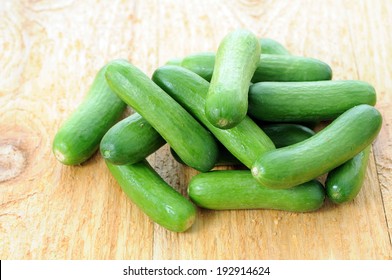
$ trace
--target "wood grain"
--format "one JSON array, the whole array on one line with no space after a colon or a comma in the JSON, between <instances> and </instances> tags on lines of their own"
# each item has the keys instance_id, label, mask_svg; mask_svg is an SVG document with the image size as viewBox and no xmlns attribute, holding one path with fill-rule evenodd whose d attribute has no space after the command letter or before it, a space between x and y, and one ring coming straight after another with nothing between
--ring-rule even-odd
<instances>
[{"instance_id":1,"label":"wood grain","mask_svg":"<svg viewBox=\"0 0 392 280\"><path fill-rule=\"evenodd\" d=\"M171 0L123 1L72 1L15 1L5 0L0 5L0 151L0 259L392 259L392 69L392 37L390 30L392 23L392 2L379 0L349 1L289 1L262 1L240 0L221 1L193 0L184 2ZM118 58L128 59L149 75L168 60L195 52L215 50L223 36L233 29L239 27L248 28L261 37L268 37L278 40L294 54L318 58L330 64L334 73L334 79L362 79L374 85L378 94L377 107L383 115L384 123L379 136L374 143L363 189L353 202L337 206L327 201L323 208L314 213L292 213L268 210L212 211L199 209L197 219L193 227L185 233L172 233L153 223L126 197L109 173L99 154L81 166L67 167L57 162L51 152L51 143L58 127L80 103L99 68L108 61ZM164 146L148 159L157 172L171 185L186 196L187 183L197 172L179 164L171 157L168 147Z\"/></svg>"}]
</instances>

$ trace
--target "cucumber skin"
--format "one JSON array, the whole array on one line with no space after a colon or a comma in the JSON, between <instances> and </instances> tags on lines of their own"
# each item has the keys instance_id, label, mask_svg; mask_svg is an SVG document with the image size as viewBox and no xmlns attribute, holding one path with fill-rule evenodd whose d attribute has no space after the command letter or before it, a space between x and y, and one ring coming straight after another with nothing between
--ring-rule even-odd
<instances>
[{"instance_id":1,"label":"cucumber skin","mask_svg":"<svg viewBox=\"0 0 392 280\"><path fill-rule=\"evenodd\" d=\"M116 60L109 63L106 72L106 78L109 85L116 94L151 124L154 128L176 152L187 165L201 172L205 172L214 167L218 154L218 148L213 136L192 117L188 112L141 71L130 63L124 60Z\"/></svg>"},{"instance_id":2,"label":"cucumber skin","mask_svg":"<svg viewBox=\"0 0 392 280\"><path fill-rule=\"evenodd\" d=\"M262 126L262 130L268 135L275 145L276 148L279 148L295 144L305 140L315 135L315 132L309 128L305 126L297 124L288 124L282 123L284 124L270 124Z\"/></svg>"},{"instance_id":3,"label":"cucumber skin","mask_svg":"<svg viewBox=\"0 0 392 280\"><path fill-rule=\"evenodd\" d=\"M313 179L330 171L353 157L366 147L371 144L379 132L382 122L382 117L378 110L369 105L359 105L350 109L341 115L325 128L313 136L299 143L286 147L264 153L255 163L251 170L253 175L262 185L272 188L289 188Z\"/></svg>"},{"instance_id":4,"label":"cucumber skin","mask_svg":"<svg viewBox=\"0 0 392 280\"><path fill-rule=\"evenodd\" d=\"M255 209L270 209L297 212L307 212L317 210L323 205L325 198L325 191L321 183L316 180L310 181L289 189L271 189L260 185L253 177L249 170L222 170L218 171L212 171L205 173L201 173L193 177L188 186L188 193L191 200L199 207L216 210Z\"/></svg>"},{"instance_id":5,"label":"cucumber skin","mask_svg":"<svg viewBox=\"0 0 392 280\"><path fill-rule=\"evenodd\" d=\"M252 78L253 83L268 81L286 82L291 81L307 81L330 80L332 79L332 70L330 66L324 62L313 58L289 55L265 54L261 54L259 63ZM212 76L215 62L215 54L211 52L202 52L193 54L184 58L181 64L181 66L194 72L210 82Z\"/></svg>"},{"instance_id":6,"label":"cucumber skin","mask_svg":"<svg viewBox=\"0 0 392 280\"><path fill-rule=\"evenodd\" d=\"M267 54L286 55L290 55L290 52L279 42L273 39L269 38L260 38L259 40L261 48L261 53L263 54Z\"/></svg>"},{"instance_id":7,"label":"cucumber skin","mask_svg":"<svg viewBox=\"0 0 392 280\"><path fill-rule=\"evenodd\" d=\"M162 147L166 142L156 130L138 113L134 113L119 122L109 129L102 139L100 146L100 153L105 160L117 165L132 164L141 161Z\"/></svg>"},{"instance_id":8,"label":"cucumber skin","mask_svg":"<svg viewBox=\"0 0 392 280\"><path fill-rule=\"evenodd\" d=\"M205 111L208 120L215 126L219 128L226 129L234 127L243 120L247 113L248 105L248 92L251 79L255 71L260 58L260 45L257 37L250 31L240 29L229 33L222 40L217 51L213 73L208 93L206 98Z\"/></svg>"},{"instance_id":9,"label":"cucumber skin","mask_svg":"<svg viewBox=\"0 0 392 280\"><path fill-rule=\"evenodd\" d=\"M174 66L162 66L155 71L152 77L153 81L161 87L165 91L175 99L196 118L207 127L216 138L240 161L249 168L253 165L254 161L261 156L265 152L276 148L270 138L266 135L256 123L246 116L242 122L233 128L229 129L220 129L211 124L206 117L204 112L205 100L208 91L209 83L193 72L182 67Z\"/></svg>"},{"instance_id":10,"label":"cucumber skin","mask_svg":"<svg viewBox=\"0 0 392 280\"><path fill-rule=\"evenodd\" d=\"M251 85L249 91L249 104L248 113L252 118L263 121L286 122L296 122L313 121L332 120L347 110L357 105L366 104L374 106L376 103L376 93L374 87L364 81L352 80L335 80L331 81L291 82L262 82Z\"/></svg>"},{"instance_id":11,"label":"cucumber skin","mask_svg":"<svg viewBox=\"0 0 392 280\"><path fill-rule=\"evenodd\" d=\"M325 185L326 189L327 197L334 203L339 204L348 202L353 200L357 195L361 189L363 185L365 177L367 166L369 159L371 145L370 145L362 151L351 159L344 163L340 166L334 169L328 174Z\"/></svg>"},{"instance_id":12,"label":"cucumber skin","mask_svg":"<svg viewBox=\"0 0 392 280\"><path fill-rule=\"evenodd\" d=\"M107 66L103 66L98 72L86 96L82 102L60 127L53 140L52 146L52 150L57 160L66 165L77 165L83 163L88 159L98 150L100 141L104 135L120 118L126 107L126 104L112 92L107 83L104 75Z\"/></svg>"},{"instance_id":13,"label":"cucumber skin","mask_svg":"<svg viewBox=\"0 0 392 280\"><path fill-rule=\"evenodd\" d=\"M156 223L171 231L178 232L182 232L191 227L195 220L196 214L196 207L188 200L164 181L158 174L149 164L145 159L139 162L131 165L115 165L106 161L106 164L110 172L116 180L124 192L139 209L140 209Z\"/></svg>"}]
</instances>

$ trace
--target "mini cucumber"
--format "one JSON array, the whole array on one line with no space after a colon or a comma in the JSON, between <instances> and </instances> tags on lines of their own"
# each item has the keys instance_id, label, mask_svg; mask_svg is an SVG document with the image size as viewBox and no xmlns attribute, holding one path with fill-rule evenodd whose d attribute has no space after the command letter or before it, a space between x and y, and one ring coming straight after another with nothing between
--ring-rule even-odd
<instances>
[{"instance_id":1,"label":"mini cucumber","mask_svg":"<svg viewBox=\"0 0 392 280\"><path fill-rule=\"evenodd\" d=\"M116 60L109 63L106 72L106 78L109 85L116 94L144 118L165 140L176 152L187 165L199 171L204 172L210 170L215 164L218 154L218 149L214 137L191 116L188 112L141 71L130 63L124 60Z\"/></svg>"},{"instance_id":2,"label":"mini cucumber","mask_svg":"<svg viewBox=\"0 0 392 280\"><path fill-rule=\"evenodd\" d=\"M140 161L156 151L166 143L166 142L156 130L138 113L134 113L120 121L111 128L109 130L104 136L100 144L100 153L105 160L117 165L132 164Z\"/></svg>"},{"instance_id":3,"label":"mini cucumber","mask_svg":"<svg viewBox=\"0 0 392 280\"><path fill-rule=\"evenodd\" d=\"M362 151L351 159L344 163L340 166L330 171L327 177L325 185L328 198L334 203L339 204L351 201L355 198L361 189L362 188L368 163L371 145L370 145Z\"/></svg>"},{"instance_id":4,"label":"mini cucumber","mask_svg":"<svg viewBox=\"0 0 392 280\"><path fill-rule=\"evenodd\" d=\"M315 132L309 128L305 126L297 124L288 124L285 123L281 124L270 124L262 126L263 131L268 135L275 145L276 148L279 148L295 144L305 140L315 135Z\"/></svg>"},{"instance_id":5,"label":"mini cucumber","mask_svg":"<svg viewBox=\"0 0 392 280\"><path fill-rule=\"evenodd\" d=\"M213 171L205 173L201 173L193 177L188 186L188 193L191 200L199 207L216 210L255 209L271 209L298 212L307 212L317 210L323 205L325 197L325 191L321 183L316 180L312 180L289 189L271 189L260 185L253 177L249 170L227 170L223 171Z\"/></svg>"},{"instance_id":6,"label":"mini cucumber","mask_svg":"<svg viewBox=\"0 0 392 280\"><path fill-rule=\"evenodd\" d=\"M251 32L247 30L239 29L226 35L219 45L216 56L213 73L210 84L205 103L205 114L210 123L219 128L226 129L234 127L242 121L247 114L248 104L248 92L250 82L260 58L260 45L257 37Z\"/></svg>"},{"instance_id":7,"label":"mini cucumber","mask_svg":"<svg viewBox=\"0 0 392 280\"><path fill-rule=\"evenodd\" d=\"M132 202L156 223L171 231L178 232L182 232L191 227L195 220L196 212L195 206L188 200L164 181L158 174L149 164L145 159L139 162L131 165L115 165L106 161L106 165L126 195L130 198Z\"/></svg>"},{"instance_id":8,"label":"mini cucumber","mask_svg":"<svg viewBox=\"0 0 392 280\"><path fill-rule=\"evenodd\" d=\"M286 82L291 81L307 81L332 80L332 70L329 65L322 61L314 58L289 55L265 54L261 54L259 63L252 78L253 83L268 81ZM181 64L181 66L194 72L201 76L208 81L211 79L215 63L215 57L214 53L208 52L206 53L199 53L193 54L184 58Z\"/></svg>"},{"instance_id":9,"label":"mini cucumber","mask_svg":"<svg viewBox=\"0 0 392 280\"><path fill-rule=\"evenodd\" d=\"M366 147L371 144L379 132L382 123L382 119L381 115L377 109L369 105L364 104L353 107L342 114L326 127L315 135L299 143L289 146L264 153L254 164L251 170L254 177L259 181L261 185L272 188L288 188L308 181L330 171L353 157Z\"/></svg>"},{"instance_id":10,"label":"mini cucumber","mask_svg":"<svg viewBox=\"0 0 392 280\"><path fill-rule=\"evenodd\" d=\"M113 93L107 84L105 77L106 66L103 66L98 72L86 96L83 101L61 126L55 136L52 145L52 149L55 156L60 162L66 165L77 165L83 163L88 159L98 150L100 141L104 135L119 119L126 107L125 103Z\"/></svg>"},{"instance_id":11,"label":"mini cucumber","mask_svg":"<svg viewBox=\"0 0 392 280\"><path fill-rule=\"evenodd\" d=\"M261 53L263 54L267 54L286 55L290 55L290 53L282 44L275 40L270 38L261 38L259 40L261 48Z\"/></svg>"},{"instance_id":12,"label":"mini cucumber","mask_svg":"<svg viewBox=\"0 0 392 280\"><path fill-rule=\"evenodd\" d=\"M251 85L249 91L249 104L248 113L252 118L264 121L285 122L296 122L313 121L332 120L347 110L357 105L364 104L375 105L376 101L376 93L374 88L366 82L355 80L333 80L329 81L291 82L262 82Z\"/></svg>"},{"instance_id":13,"label":"mini cucumber","mask_svg":"<svg viewBox=\"0 0 392 280\"><path fill-rule=\"evenodd\" d=\"M240 161L250 169L256 159L265 152L276 148L271 140L256 123L246 116L243 121L233 128L229 129L220 129L211 124L206 117L204 112L205 100L209 87L209 83L196 74L182 67L174 66L162 66L155 71L152 77L153 81L178 102L196 118L207 127L222 144Z\"/></svg>"}]
</instances>

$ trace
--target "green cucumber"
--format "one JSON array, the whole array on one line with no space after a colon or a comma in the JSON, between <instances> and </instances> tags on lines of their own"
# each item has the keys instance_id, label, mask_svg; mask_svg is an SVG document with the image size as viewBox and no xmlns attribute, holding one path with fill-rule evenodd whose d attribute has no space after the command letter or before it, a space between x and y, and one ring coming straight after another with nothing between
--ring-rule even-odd
<instances>
[{"instance_id":1,"label":"green cucumber","mask_svg":"<svg viewBox=\"0 0 392 280\"><path fill-rule=\"evenodd\" d=\"M212 78L205 102L205 113L208 120L215 126L219 128L226 129L234 127L243 120L247 113L248 105L248 92L250 82L260 58L260 45L257 37L250 31L240 29L232 32L225 36L219 45L216 56Z\"/></svg>"},{"instance_id":2,"label":"green cucumber","mask_svg":"<svg viewBox=\"0 0 392 280\"><path fill-rule=\"evenodd\" d=\"M287 122L300 122L313 121L332 120L347 110L357 105L364 104L375 105L376 101L376 93L374 88L367 82L355 80L333 80L329 81L291 82L262 82L251 85L249 91L249 104L248 113L252 118L264 121Z\"/></svg>"},{"instance_id":3,"label":"green cucumber","mask_svg":"<svg viewBox=\"0 0 392 280\"><path fill-rule=\"evenodd\" d=\"M277 41L270 38L261 38L259 40L261 48L261 53L263 54L267 54L286 55L290 55L290 53L282 44Z\"/></svg>"},{"instance_id":4,"label":"green cucumber","mask_svg":"<svg viewBox=\"0 0 392 280\"><path fill-rule=\"evenodd\" d=\"M178 232L182 232L191 227L195 220L196 212L195 206L188 200L164 181L154 169L149 164L145 159L139 162L131 165L115 165L106 161L106 165L126 195L130 198L132 202L156 223L171 231Z\"/></svg>"},{"instance_id":5,"label":"green cucumber","mask_svg":"<svg viewBox=\"0 0 392 280\"><path fill-rule=\"evenodd\" d=\"M251 170L254 177L259 181L261 185L272 188L288 188L306 182L330 171L353 157L366 147L371 144L378 134L381 127L382 121L381 115L377 109L369 105L364 104L353 107L342 114L326 127L315 135L299 143L264 153L254 164Z\"/></svg>"},{"instance_id":6,"label":"green cucumber","mask_svg":"<svg viewBox=\"0 0 392 280\"><path fill-rule=\"evenodd\" d=\"M270 209L297 212L307 212L317 210L323 205L325 198L325 191L321 183L316 180L312 180L289 189L271 189L260 185L253 177L249 170L227 170L223 171L213 171L205 173L201 173L193 177L188 186L188 194L191 200L199 207L216 210L255 209Z\"/></svg>"},{"instance_id":7,"label":"green cucumber","mask_svg":"<svg viewBox=\"0 0 392 280\"><path fill-rule=\"evenodd\" d=\"M205 101L209 87L209 83L196 74L182 67L174 66L162 66L155 71L152 77L153 81L178 102L196 118L207 127L222 144L240 161L249 168L253 165L254 161L261 156L265 152L276 148L270 138L266 135L258 125L247 116L236 127L229 129L221 129L216 127L209 122L204 113Z\"/></svg>"},{"instance_id":8,"label":"green cucumber","mask_svg":"<svg viewBox=\"0 0 392 280\"><path fill-rule=\"evenodd\" d=\"M265 54L261 54L259 63L252 78L252 82L254 83L266 81L278 81L282 82L293 81L307 81L330 80L332 79L332 71L330 66L323 61L313 58L289 55ZM194 72L201 76L208 81L211 79L215 62L215 57L214 53L198 53L185 57L180 65Z\"/></svg>"},{"instance_id":9,"label":"green cucumber","mask_svg":"<svg viewBox=\"0 0 392 280\"><path fill-rule=\"evenodd\" d=\"M116 60L109 63L106 72L106 78L109 85L116 94L144 118L165 140L176 152L187 165L199 171L204 172L210 170L215 164L218 154L218 149L214 137L191 116L188 112L141 71L130 63L124 60Z\"/></svg>"},{"instance_id":10,"label":"green cucumber","mask_svg":"<svg viewBox=\"0 0 392 280\"><path fill-rule=\"evenodd\" d=\"M88 159L98 150L100 141L104 135L119 119L126 108L126 104L112 92L107 83L105 77L106 66L103 66L98 72L86 96L83 101L61 126L58 130L54 138L52 145L52 150L57 160L66 165L77 165L83 163Z\"/></svg>"},{"instance_id":11,"label":"green cucumber","mask_svg":"<svg viewBox=\"0 0 392 280\"><path fill-rule=\"evenodd\" d=\"M173 58L169 60L164 64L169 65L175 65L180 66L182 62L182 58Z\"/></svg>"},{"instance_id":12,"label":"green cucumber","mask_svg":"<svg viewBox=\"0 0 392 280\"><path fill-rule=\"evenodd\" d=\"M156 130L138 113L134 113L120 121L111 128L109 130L104 136L100 144L100 153L105 160L117 165L132 164L140 161L156 151L166 143L166 142Z\"/></svg>"},{"instance_id":13,"label":"green cucumber","mask_svg":"<svg viewBox=\"0 0 392 280\"><path fill-rule=\"evenodd\" d=\"M371 145L370 145L362 151L351 159L329 172L325 184L326 188L327 196L333 203L339 204L351 201L355 198L361 189L364 181L370 152Z\"/></svg>"}]
</instances>

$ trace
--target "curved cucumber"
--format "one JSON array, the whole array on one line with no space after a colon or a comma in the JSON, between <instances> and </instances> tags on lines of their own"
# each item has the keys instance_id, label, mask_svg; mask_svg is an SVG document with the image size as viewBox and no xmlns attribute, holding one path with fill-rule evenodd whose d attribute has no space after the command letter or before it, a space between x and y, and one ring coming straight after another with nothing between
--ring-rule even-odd
<instances>
[{"instance_id":1,"label":"curved cucumber","mask_svg":"<svg viewBox=\"0 0 392 280\"><path fill-rule=\"evenodd\" d=\"M226 129L234 127L243 120L247 113L248 105L248 92L250 82L260 58L260 45L256 36L250 31L240 29L230 33L223 38L217 51L213 73L209 89L205 103L205 113L208 120L215 126L219 128Z\"/></svg>"},{"instance_id":2,"label":"curved cucumber","mask_svg":"<svg viewBox=\"0 0 392 280\"><path fill-rule=\"evenodd\" d=\"M188 186L188 193L191 200L200 207L217 210L252 209L271 209L298 212L305 212L317 210L323 205L325 197L325 191L322 185L318 181L314 180L307 182L289 189L271 189L260 185L253 177L250 171L246 170L229 170L225 171L213 171L205 173L200 173L192 178Z\"/></svg>"},{"instance_id":3,"label":"curved cucumber","mask_svg":"<svg viewBox=\"0 0 392 280\"><path fill-rule=\"evenodd\" d=\"M249 90L249 103L248 114L255 119L266 121L297 121L301 122L306 121L313 121L330 120L335 118L347 110L357 105L364 104L375 105L376 101L376 93L374 88L369 84L363 81L353 80L332 80L330 81L290 82L261 82L252 85Z\"/></svg>"},{"instance_id":4,"label":"curved cucumber","mask_svg":"<svg viewBox=\"0 0 392 280\"><path fill-rule=\"evenodd\" d=\"M299 143L289 146L264 153L255 163L251 170L254 177L259 181L261 185L272 188L288 188L306 182L330 171L353 157L366 147L372 143L381 128L382 118L378 110L369 105L358 105L347 111L341 115L325 128L313 136Z\"/></svg>"},{"instance_id":5,"label":"curved cucumber","mask_svg":"<svg viewBox=\"0 0 392 280\"><path fill-rule=\"evenodd\" d=\"M141 161L164 145L166 142L161 136L142 116L137 113L134 113L116 124L104 135L100 144L100 153L105 160L118 165L131 164Z\"/></svg>"},{"instance_id":6,"label":"curved cucumber","mask_svg":"<svg viewBox=\"0 0 392 280\"><path fill-rule=\"evenodd\" d=\"M206 117L204 112L205 100L209 87L209 83L196 74L184 68L176 66L162 66L155 71L152 77L153 81L169 94L196 118L207 127L222 144L237 158L246 166L250 168L256 159L260 157L265 152L276 148L270 138L264 133L256 123L246 116L243 121L233 128L229 129L220 129L211 124Z\"/></svg>"},{"instance_id":7,"label":"curved cucumber","mask_svg":"<svg viewBox=\"0 0 392 280\"><path fill-rule=\"evenodd\" d=\"M261 53L263 54L267 54L286 55L290 55L290 53L282 44L275 40L268 38L261 38L259 40L261 48Z\"/></svg>"},{"instance_id":8,"label":"curved cucumber","mask_svg":"<svg viewBox=\"0 0 392 280\"><path fill-rule=\"evenodd\" d=\"M182 232L191 227L194 222L196 214L196 210L194 205L164 181L149 164L146 160L130 165L115 165L106 161L107 166L114 177L124 192L138 208L139 208L155 222L160 225L171 231L178 232Z\"/></svg>"},{"instance_id":9,"label":"curved cucumber","mask_svg":"<svg viewBox=\"0 0 392 280\"><path fill-rule=\"evenodd\" d=\"M261 54L259 63L257 66L252 78L252 82L254 83L266 81L278 81L282 82L295 81L307 81L332 80L332 70L330 66L324 62L313 58L289 55L265 54ZM215 62L215 55L212 53L198 53L185 57L181 65L181 66L190 70L198 74L208 81L211 79Z\"/></svg>"},{"instance_id":10,"label":"curved cucumber","mask_svg":"<svg viewBox=\"0 0 392 280\"><path fill-rule=\"evenodd\" d=\"M186 110L167 94L140 70L125 60L116 60L109 63L106 72L106 78L109 85L115 93L144 118L167 142L176 152L187 165L192 167L199 171L204 172L210 170L215 164L218 153L217 145L213 136L192 117Z\"/></svg>"},{"instance_id":11,"label":"curved cucumber","mask_svg":"<svg viewBox=\"0 0 392 280\"><path fill-rule=\"evenodd\" d=\"M80 164L88 159L98 150L100 141L104 135L118 120L126 107L126 104L111 91L105 79L105 75L106 66L104 66L98 72L84 100L61 126L55 136L52 145L52 149L55 156L60 162L66 165L75 165Z\"/></svg>"},{"instance_id":12,"label":"curved cucumber","mask_svg":"<svg viewBox=\"0 0 392 280\"><path fill-rule=\"evenodd\" d=\"M370 150L371 145L370 145L362 151L351 159L329 172L325 185L328 198L334 203L338 204L350 201L354 199L357 195L362 187L365 177L365 175L369 158Z\"/></svg>"}]
</instances>

